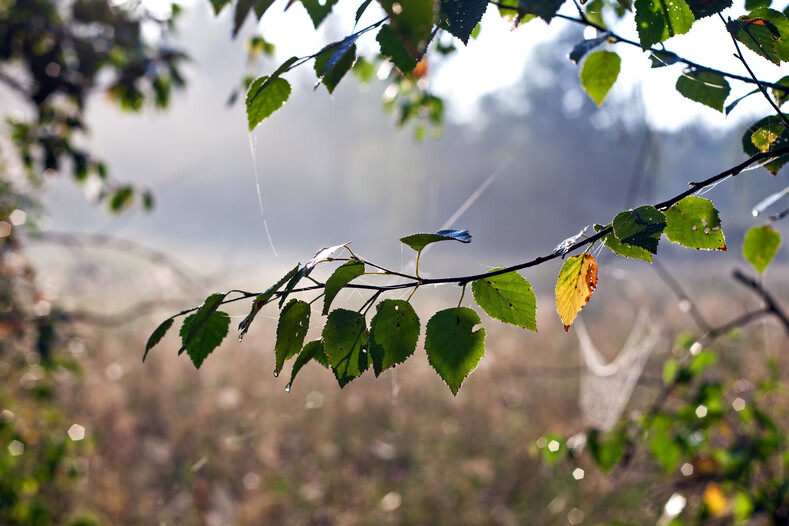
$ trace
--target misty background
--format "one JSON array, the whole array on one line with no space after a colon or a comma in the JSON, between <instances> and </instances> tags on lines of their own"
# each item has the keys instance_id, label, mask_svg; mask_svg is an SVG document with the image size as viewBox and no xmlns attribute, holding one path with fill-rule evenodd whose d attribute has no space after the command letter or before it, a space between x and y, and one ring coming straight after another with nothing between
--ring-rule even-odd
<instances>
[{"instance_id":1,"label":"misty background","mask_svg":"<svg viewBox=\"0 0 789 526\"><path fill-rule=\"evenodd\" d=\"M203 2L188 7L173 41L190 55L187 90L176 94L166 112L123 113L97 97L90 105L91 147L108 161L114 179L148 184L157 198L154 212L130 211L113 218L98 206L86 205L83 189L64 177L46 186L45 201L57 231L109 234L131 239L167 253L199 273L218 273L253 290L267 285L243 280L257 272L276 273L308 259L320 248L350 241L359 255L396 269L408 261L397 238L416 232L432 232L444 227L469 229L474 236L473 244L436 247L423 268L434 275L452 271L474 273L496 266L513 264L551 251L559 242L590 224L609 222L618 211L667 198L685 189L688 182L703 179L742 161L741 131L755 119L751 113L734 111L723 128L707 124L720 121L720 114L708 108L710 119L696 118L673 131L655 130L643 116L648 105L637 86L617 85L601 110L579 88L578 67L565 57L574 44L584 36L569 25L535 48L524 63L518 83L480 97L472 108L460 108L463 119L452 119L459 102L450 100L442 138L415 142L410 128L398 129L381 105L382 81L362 88L350 73L331 97L321 85L313 93L314 75L309 63L287 75L295 89L286 105L249 134L242 102L229 106L226 101L248 71L242 36L232 41L226 14L217 19ZM739 248L744 230L760 220L750 217L751 206L786 183L760 169L718 186L707 194L719 207L729 246ZM660 255L698 259L694 251L669 249L664 239ZM482 192L453 224L444 224L480 188ZM283 57L264 60L261 73L274 69ZM521 67L501 57L501 68ZM290 54L283 43L277 51Z\"/></svg>"}]
</instances>

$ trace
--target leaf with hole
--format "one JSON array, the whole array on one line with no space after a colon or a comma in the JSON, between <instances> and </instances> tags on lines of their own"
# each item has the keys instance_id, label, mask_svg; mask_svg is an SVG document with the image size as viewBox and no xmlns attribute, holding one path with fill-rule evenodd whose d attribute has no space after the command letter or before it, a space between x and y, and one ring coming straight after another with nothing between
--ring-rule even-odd
<instances>
[{"instance_id":1,"label":"leaf with hole","mask_svg":"<svg viewBox=\"0 0 789 526\"><path fill-rule=\"evenodd\" d=\"M556 295L556 306L566 332L568 330L577 315L589 300L598 283L598 268L594 257L589 254L582 254L568 258L563 265L560 271L555 291Z\"/></svg>"},{"instance_id":2,"label":"leaf with hole","mask_svg":"<svg viewBox=\"0 0 789 526\"><path fill-rule=\"evenodd\" d=\"M762 152L767 152L770 148L779 138L787 126L782 122L774 122L756 130L752 135L751 138L752 143Z\"/></svg>"},{"instance_id":3,"label":"leaf with hole","mask_svg":"<svg viewBox=\"0 0 789 526\"><path fill-rule=\"evenodd\" d=\"M415 351L420 331L420 321L411 304L403 300L394 300L388 299L379 303L376 307L376 313L371 322L371 327L369 337L369 350L373 364L376 377L382 372L403 362L411 356Z\"/></svg>"},{"instance_id":4,"label":"leaf with hole","mask_svg":"<svg viewBox=\"0 0 789 526\"><path fill-rule=\"evenodd\" d=\"M250 132L267 117L268 117L283 105L289 98L291 91L290 85L285 79L279 78L275 78L269 82L269 76L264 76L255 80L250 86L247 92L246 103L246 108Z\"/></svg>"},{"instance_id":5,"label":"leaf with hole","mask_svg":"<svg viewBox=\"0 0 789 526\"><path fill-rule=\"evenodd\" d=\"M602 50L590 54L585 60L580 72L581 85L586 92L598 106L601 106L606 96L616 81L620 71L621 64L621 60L618 54L614 52Z\"/></svg>"},{"instance_id":6,"label":"leaf with hole","mask_svg":"<svg viewBox=\"0 0 789 526\"><path fill-rule=\"evenodd\" d=\"M285 283L293 278L299 272L299 265L297 265L276 283L264 292L256 296L249 314L242 321L239 325L238 329L240 330L239 339L243 338L257 314L269 301L273 296Z\"/></svg>"},{"instance_id":7,"label":"leaf with hole","mask_svg":"<svg viewBox=\"0 0 789 526\"><path fill-rule=\"evenodd\" d=\"M615 218L613 222L614 235L622 243L647 250L652 254L656 254L660 237L666 225L666 220L664 214L652 206L643 206L636 209L619 213Z\"/></svg>"},{"instance_id":8,"label":"leaf with hole","mask_svg":"<svg viewBox=\"0 0 789 526\"><path fill-rule=\"evenodd\" d=\"M464 243L471 243L472 237L468 230L460 230L452 229L450 230L440 230L434 234L424 233L413 234L399 239L400 241L410 247L415 251L420 252L428 245L439 241L454 240Z\"/></svg>"},{"instance_id":9,"label":"leaf with hole","mask_svg":"<svg viewBox=\"0 0 789 526\"><path fill-rule=\"evenodd\" d=\"M157 327L150 336L147 342L143 358L143 363L145 360L150 350L158 344L172 326L174 322L174 318L168 318Z\"/></svg>"},{"instance_id":10,"label":"leaf with hole","mask_svg":"<svg viewBox=\"0 0 789 526\"><path fill-rule=\"evenodd\" d=\"M687 3L683 0L635 0L635 20L641 46L645 51L655 44L662 42L675 35L687 33L695 20L693 13Z\"/></svg>"},{"instance_id":11,"label":"leaf with hole","mask_svg":"<svg viewBox=\"0 0 789 526\"><path fill-rule=\"evenodd\" d=\"M745 235L742 248L744 258L759 272L763 274L781 246L781 237L780 233L770 226L764 225L755 226L748 230Z\"/></svg>"},{"instance_id":12,"label":"leaf with hole","mask_svg":"<svg viewBox=\"0 0 789 526\"><path fill-rule=\"evenodd\" d=\"M711 201L695 196L688 196L671 206L665 213L666 221L665 234L670 241L680 244L689 248L726 251L726 244L718 212Z\"/></svg>"},{"instance_id":13,"label":"leaf with hole","mask_svg":"<svg viewBox=\"0 0 789 526\"><path fill-rule=\"evenodd\" d=\"M345 309L336 309L329 314L322 333L325 353L328 358L330 365L341 388L354 379L361 375L369 366L369 355L367 351L367 330L364 316L358 312Z\"/></svg>"},{"instance_id":14,"label":"leaf with hole","mask_svg":"<svg viewBox=\"0 0 789 526\"><path fill-rule=\"evenodd\" d=\"M309 328L310 312L310 307L308 303L294 298L281 310L276 333L275 354L275 375L279 375L286 361L296 355L302 347L306 335Z\"/></svg>"},{"instance_id":15,"label":"leaf with hole","mask_svg":"<svg viewBox=\"0 0 789 526\"><path fill-rule=\"evenodd\" d=\"M472 290L475 301L488 315L503 322L519 326L536 332L536 297L529 282L515 271L484 278L472 282Z\"/></svg>"},{"instance_id":16,"label":"leaf with hole","mask_svg":"<svg viewBox=\"0 0 789 526\"><path fill-rule=\"evenodd\" d=\"M185 319L180 331L180 335L187 353L195 366L198 370L204 361L221 343L228 333L230 321L230 317L227 313L220 311L214 311L203 325L201 330L194 335L188 345L186 344L187 336L191 331L191 327L196 317L196 314L192 314Z\"/></svg>"},{"instance_id":17,"label":"leaf with hole","mask_svg":"<svg viewBox=\"0 0 789 526\"><path fill-rule=\"evenodd\" d=\"M759 148L753 143L753 135L759 130L767 127L771 128L782 123L782 119L777 115L773 115L761 119L749 127L743 135L742 140L743 151L747 156L752 156L760 152ZM785 128L780 135L770 143L767 151L774 151L789 146L789 129ZM763 165L771 174L775 175L789 160L789 153L786 153L773 160Z\"/></svg>"},{"instance_id":18,"label":"leaf with hole","mask_svg":"<svg viewBox=\"0 0 789 526\"><path fill-rule=\"evenodd\" d=\"M704 69L692 69L685 72L678 77L676 84L676 88L679 93L685 97L696 102L703 104L720 112L724 112L724 103L730 92L730 86L724 77L717 73Z\"/></svg>"},{"instance_id":19,"label":"leaf with hole","mask_svg":"<svg viewBox=\"0 0 789 526\"><path fill-rule=\"evenodd\" d=\"M354 259L337 268L331 276L327 279L324 289L324 303L322 315L326 315L329 311L332 302L340 291L352 280L364 274L365 266L361 261Z\"/></svg>"},{"instance_id":20,"label":"leaf with hole","mask_svg":"<svg viewBox=\"0 0 789 526\"><path fill-rule=\"evenodd\" d=\"M456 395L465 378L476 368L485 351L484 345L486 333L484 328L473 329L482 322L479 316L474 310L464 307L456 307L437 312L428 322L426 327L425 348L429 363L449 387L452 393Z\"/></svg>"}]
</instances>

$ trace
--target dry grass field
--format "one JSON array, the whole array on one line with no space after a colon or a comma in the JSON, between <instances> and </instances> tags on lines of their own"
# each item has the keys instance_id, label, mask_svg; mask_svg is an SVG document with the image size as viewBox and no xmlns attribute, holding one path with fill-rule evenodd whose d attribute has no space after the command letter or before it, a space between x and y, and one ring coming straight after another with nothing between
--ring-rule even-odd
<instances>
[{"instance_id":1,"label":"dry grass field","mask_svg":"<svg viewBox=\"0 0 789 526\"><path fill-rule=\"evenodd\" d=\"M488 320L487 354L455 398L428 365L421 345L412 360L375 380L371 372L340 390L330 372L313 363L304 369L289 393L283 391L288 378L273 378L273 320L259 320L241 344L232 336L196 371L185 355L178 358L176 334L173 330L143 365L141 357L147 335L171 309L117 328L75 327L74 337L63 341L61 351L77 372L58 367L42 381L32 352L19 377L4 375L6 393L18 393L14 417L32 434L42 417L22 402L37 382L50 382L61 413L48 424L64 433L74 424L84 427L87 437L69 446L77 477L51 498L61 501L65 514L88 509L102 524L123 525L514 525L593 524L616 517L654 524L672 489L657 483L661 469L641 460L624 472L602 473L586 454L550 465L541 459L540 438L553 434L570 436L585 430L579 407L579 378L584 369L573 330L565 335L548 296L541 298L537 335ZM639 304L664 323L661 336L626 410L634 411L649 405L661 385L662 361L679 351L673 343L681 331L699 331L649 269L622 277L609 272L585 314L586 324L599 350L612 359L625 341ZM778 357L784 372L786 338L776 323L759 322L717 342L722 357L713 373L733 382L741 377L755 379L765 374L765 356ZM719 274L704 274L683 282L711 323L722 324L759 301L731 281L723 268ZM786 282L771 276L777 297L787 298ZM577 466L585 471L580 481L572 475ZM417 308L421 316L430 311L424 303Z\"/></svg>"}]
</instances>

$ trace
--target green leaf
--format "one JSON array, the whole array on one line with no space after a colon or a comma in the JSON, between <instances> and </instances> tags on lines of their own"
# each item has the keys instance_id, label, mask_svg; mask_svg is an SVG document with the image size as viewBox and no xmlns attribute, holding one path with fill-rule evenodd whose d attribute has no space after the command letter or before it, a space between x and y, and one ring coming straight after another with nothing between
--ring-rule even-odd
<instances>
[{"instance_id":1,"label":"green leaf","mask_svg":"<svg viewBox=\"0 0 789 526\"><path fill-rule=\"evenodd\" d=\"M380 4L389 16L393 27L404 43L412 57L420 57L424 51L431 34L437 12L437 3L432 0L379 0Z\"/></svg>"},{"instance_id":2,"label":"green leaf","mask_svg":"<svg viewBox=\"0 0 789 526\"><path fill-rule=\"evenodd\" d=\"M130 186L123 186L113 192L113 193L109 201L109 208L111 212L116 213L120 212L128 208L132 205L134 197L134 189Z\"/></svg>"},{"instance_id":3,"label":"green leaf","mask_svg":"<svg viewBox=\"0 0 789 526\"><path fill-rule=\"evenodd\" d=\"M296 286L302 278L309 274L309 270L312 270L306 265L302 267L291 277L280 296L280 300L277 306L281 309L286 299Z\"/></svg>"},{"instance_id":4,"label":"green leaf","mask_svg":"<svg viewBox=\"0 0 789 526\"><path fill-rule=\"evenodd\" d=\"M379 303L376 307L376 315L372 318L369 339L369 350L373 364L376 377L386 370L398 364L402 363L414 353L420 332L420 321L411 304L403 300L394 300L388 299Z\"/></svg>"},{"instance_id":5,"label":"green leaf","mask_svg":"<svg viewBox=\"0 0 789 526\"><path fill-rule=\"evenodd\" d=\"M364 316L358 312L344 309L336 309L329 314L322 333L325 353L341 388L354 379L361 375L369 366L369 356L366 351L367 345L367 330Z\"/></svg>"},{"instance_id":6,"label":"green leaf","mask_svg":"<svg viewBox=\"0 0 789 526\"><path fill-rule=\"evenodd\" d=\"M275 78L269 82L269 76L263 76L255 80L250 86L247 92L246 101L247 114L250 132L254 129L257 125L279 108L288 100L291 92L290 84L284 79L280 78Z\"/></svg>"},{"instance_id":7,"label":"green leaf","mask_svg":"<svg viewBox=\"0 0 789 526\"><path fill-rule=\"evenodd\" d=\"M582 87L597 105L601 106L607 94L617 79L620 71L621 61L619 55L614 52L602 50L590 54L585 60L580 72L580 78Z\"/></svg>"},{"instance_id":8,"label":"green leaf","mask_svg":"<svg viewBox=\"0 0 789 526\"><path fill-rule=\"evenodd\" d=\"M782 122L769 124L757 130L752 134L751 139L752 143L762 152L767 152L772 144L776 142L786 128L786 125Z\"/></svg>"},{"instance_id":9,"label":"green leaf","mask_svg":"<svg viewBox=\"0 0 789 526\"><path fill-rule=\"evenodd\" d=\"M235 8L232 35L234 39L236 37L253 6L253 0L237 0Z\"/></svg>"},{"instance_id":10,"label":"green leaf","mask_svg":"<svg viewBox=\"0 0 789 526\"><path fill-rule=\"evenodd\" d=\"M463 381L477 366L485 351L484 344L486 333L484 327L474 331L475 325L482 324L479 316L474 310L463 307L458 307L439 311L428 321L426 329L425 348L429 363L449 387L452 393L456 395Z\"/></svg>"},{"instance_id":11,"label":"green leaf","mask_svg":"<svg viewBox=\"0 0 789 526\"><path fill-rule=\"evenodd\" d=\"M652 254L647 250L637 246L625 244L618 240L613 232L611 232L602 239L603 243L614 253L625 257L634 258L652 262ZM602 225L595 225L594 228L597 233L604 228Z\"/></svg>"},{"instance_id":12,"label":"green leaf","mask_svg":"<svg viewBox=\"0 0 789 526\"><path fill-rule=\"evenodd\" d=\"M199 368L210 353L219 346L228 333L230 318L227 313L220 311L215 311L203 325L202 330L193 337L188 345L185 344L187 337L191 330L191 326L196 317L196 314L192 314L185 319L181 328L180 333L182 341L186 347L186 351L196 368Z\"/></svg>"},{"instance_id":13,"label":"green leaf","mask_svg":"<svg viewBox=\"0 0 789 526\"><path fill-rule=\"evenodd\" d=\"M663 67L675 64L679 61L679 57L673 52L656 50L651 52L650 57L651 63L652 63L651 67L656 68Z\"/></svg>"},{"instance_id":14,"label":"green leaf","mask_svg":"<svg viewBox=\"0 0 789 526\"><path fill-rule=\"evenodd\" d=\"M663 213L651 206L642 206L633 210L622 212L615 217L613 224L615 237L622 243L644 249L651 253L656 254L660 237L666 225L666 219Z\"/></svg>"},{"instance_id":15,"label":"green leaf","mask_svg":"<svg viewBox=\"0 0 789 526\"><path fill-rule=\"evenodd\" d=\"M523 12L537 16L548 22L554 17L565 0L519 0L520 8Z\"/></svg>"},{"instance_id":16,"label":"green leaf","mask_svg":"<svg viewBox=\"0 0 789 526\"><path fill-rule=\"evenodd\" d=\"M681 457L682 451L670 432L672 422L669 416L663 414L659 414L653 418L648 432L647 442L652 453L655 458L663 467L666 473L670 472L675 468Z\"/></svg>"},{"instance_id":17,"label":"green leaf","mask_svg":"<svg viewBox=\"0 0 789 526\"><path fill-rule=\"evenodd\" d=\"M596 429L592 429L587 436L587 446L592 457L600 468L604 471L608 471L618 463L624 455L627 445L628 438L625 432L618 430L605 434Z\"/></svg>"},{"instance_id":18,"label":"green leaf","mask_svg":"<svg viewBox=\"0 0 789 526\"><path fill-rule=\"evenodd\" d=\"M301 1L312 21L314 25L315 29L317 29L323 21L331 12L333 7L339 0L301 0Z\"/></svg>"},{"instance_id":19,"label":"green leaf","mask_svg":"<svg viewBox=\"0 0 789 526\"><path fill-rule=\"evenodd\" d=\"M355 23L359 24L358 23L362 16L365 11L372 1L373 0L364 0L357 9L355 16Z\"/></svg>"},{"instance_id":20,"label":"green leaf","mask_svg":"<svg viewBox=\"0 0 789 526\"><path fill-rule=\"evenodd\" d=\"M183 345L179 352L180 355L189 345L204 329L227 295L227 293L216 293L209 296L195 313L190 317L192 320L188 331L183 339Z\"/></svg>"},{"instance_id":21,"label":"green leaf","mask_svg":"<svg viewBox=\"0 0 789 526\"><path fill-rule=\"evenodd\" d=\"M441 230L434 234L422 233L415 234L400 238L400 241L420 253L428 244L436 242L448 240L455 240L464 243L471 243L472 237L467 230L456 230Z\"/></svg>"},{"instance_id":22,"label":"green leaf","mask_svg":"<svg viewBox=\"0 0 789 526\"><path fill-rule=\"evenodd\" d=\"M785 102L789 99L789 76L784 76L779 80L775 83L782 86L786 86L788 89L787 91L782 90L773 88L772 91L772 95L776 102L779 107Z\"/></svg>"},{"instance_id":23,"label":"green leaf","mask_svg":"<svg viewBox=\"0 0 789 526\"><path fill-rule=\"evenodd\" d=\"M256 15L258 19L262 18L265 13L272 4L273 4L274 0L254 0L253 8Z\"/></svg>"},{"instance_id":24,"label":"green leaf","mask_svg":"<svg viewBox=\"0 0 789 526\"><path fill-rule=\"evenodd\" d=\"M680 373L680 367L679 362L675 359L668 359L664 364L662 373L663 381L665 385L669 385L675 381Z\"/></svg>"},{"instance_id":25,"label":"green leaf","mask_svg":"<svg viewBox=\"0 0 789 526\"><path fill-rule=\"evenodd\" d=\"M722 112L724 111L724 103L730 92L730 86L724 77L717 73L703 69L692 69L679 76L676 85L677 91L685 97L689 99L700 103Z\"/></svg>"},{"instance_id":26,"label":"green leaf","mask_svg":"<svg viewBox=\"0 0 789 526\"><path fill-rule=\"evenodd\" d=\"M214 10L214 15L218 15L223 8L231 3L232 0L210 0L210 2Z\"/></svg>"},{"instance_id":27,"label":"green leaf","mask_svg":"<svg viewBox=\"0 0 789 526\"><path fill-rule=\"evenodd\" d=\"M515 271L509 273L483 278L472 282L472 290L475 301L488 315L503 322L519 326L536 332L536 297L529 282Z\"/></svg>"},{"instance_id":28,"label":"green leaf","mask_svg":"<svg viewBox=\"0 0 789 526\"><path fill-rule=\"evenodd\" d=\"M284 284L286 282L295 276L299 269L299 265L297 265L276 283L264 292L256 296L249 314L242 321L239 325L238 329L241 331L239 335L239 341L243 338L257 314L268 302L273 296Z\"/></svg>"},{"instance_id":29,"label":"green leaf","mask_svg":"<svg viewBox=\"0 0 789 526\"><path fill-rule=\"evenodd\" d=\"M687 33L695 20L694 15L685 0L635 0L635 18L641 46L645 50L658 43L662 42L675 35Z\"/></svg>"},{"instance_id":30,"label":"green leaf","mask_svg":"<svg viewBox=\"0 0 789 526\"><path fill-rule=\"evenodd\" d=\"M315 361L328 368L328 361L324 352L322 340L319 339L308 342L299 353L294 363L291 374L290 380L285 389L289 392L297 375L304 366L311 361Z\"/></svg>"},{"instance_id":31,"label":"green leaf","mask_svg":"<svg viewBox=\"0 0 789 526\"><path fill-rule=\"evenodd\" d=\"M380 53L384 56L388 57L401 72L408 73L414 69L417 63L417 59L406 49L401 38L389 24L381 27L376 37L376 41L380 44Z\"/></svg>"},{"instance_id":32,"label":"green leaf","mask_svg":"<svg viewBox=\"0 0 789 526\"><path fill-rule=\"evenodd\" d=\"M666 221L665 234L669 240L690 248L710 250L726 250L725 238L722 230L718 212L711 201L695 196L688 196L671 206L665 213Z\"/></svg>"},{"instance_id":33,"label":"green leaf","mask_svg":"<svg viewBox=\"0 0 789 526\"><path fill-rule=\"evenodd\" d=\"M315 58L315 70L321 82L331 94L337 86L356 60L356 46L353 42L356 38L355 34L349 46L345 47L345 39L339 47L327 49Z\"/></svg>"},{"instance_id":34,"label":"green leaf","mask_svg":"<svg viewBox=\"0 0 789 526\"><path fill-rule=\"evenodd\" d=\"M783 38L789 35L789 21L781 12L767 8L758 8L748 14L727 22L727 29L739 41L756 53L777 65L782 61L789 61L789 38Z\"/></svg>"},{"instance_id":35,"label":"green leaf","mask_svg":"<svg viewBox=\"0 0 789 526\"><path fill-rule=\"evenodd\" d=\"M687 0L687 3L693 14L696 20L700 20L702 18L716 14L732 6L732 0Z\"/></svg>"},{"instance_id":36,"label":"green leaf","mask_svg":"<svg viewBox=\"0 0 789 526\"><path fill-rule=\"evenodd\" d=\"M733 110L741 101L750 96L759 92L758 88L744 95L739 97L727 105L724 110L724 115L729 115Z\"/></svg>"},{"instance_id":37,"label":"green leaf","mask_svg":"<svg viewBox=\"0 0 789 526\"><path fill-rule=\"evenodd\" d=\"M758 8L763 7L770 7L772 0L746 0L744 6L747 11L751 11Z\"/></svg>"},{"instance_id":38,"label":"green leaf","mask_svg":"<svg viewBox=\"0 0 789 526\"><path fill-rule=\"evenodd\" d=\"M608 39L611 34L610 31L605 31L603 34L595 38L583 40L575 45L569 54L568 57L573 63L578 64L583 57L589 52L603 43Z\"/></svg>"},{"instance_id":39,"label":"green leaf","mask_svg":"<svg viewBox=\"0 0 789 526\"><path fill-rule=\"evenodd\" d=\"M302 347L306 335L309 328L310 312L310 307L308 303L294 298L281 310L276 333L275 354L275 376L279 375L286 361L296 355Z\"/></svg>"},{"instance_id":40,"label":"green leaf","mask_svg":"<svg viewBox=\"0 0 789 526\"><path fill-rule=\"evenodd\" d=\"M744 240L742 249L744 258L759 272L763 274L781 246L781 237L780 233L771 227L766 225L762 225L753 227L747 231Z\"/></svg>"},{"instance_id":41,"label":"green leaf","mask_svg":"<svg viewBox=\"0 0 789 526\"><path fill-rule=\"evenodd\" d=\"M150 336L147 342L143 358L143 362L144 362L150 350L158 344L168 331L172 327L174 320L173 318L168 318L157 327Z\"/></svg>"},{"instance_id":42,"label":"green leaf","mask_svg":"<svg viewBox=\"0 0 789 526\"><path fill-rule=\"evenodd\" d=\"M458 38L466 45L472 33L484 14L488 6L488 0L443 0L440 4L440 15L444 23L445 29Z\"/></svg>"},{"instance_id":43,"label":"green leaf","mask_svg":"<svg viewBox=\"0 0 789 526\"><path fill-rule=\"evenodd\" d=\"M364 274L365 266L360 260L352 260L347 262L335 270L333 274L327 279L324 290L324 305L322 314L326 315L329 311L332 302L341 289L354 279Z\"/></svg>"},{"instance_id":44,"label":"green leaf","mask_svg":"<svg viewBox=\"0 0 789 526\"><path fill-rule=\"evenodd\" d=\"M747 156L752 156L760 152L759 148L754 143L752 137L757 131L766 127L770 127L783 123L779 116L775 115L761 119L746 130L742 138L743 151ZM767 170L774 175L789 161L789 153L781 156L776 159L769 162L764 165ZM770 144L768 151L773 151L777 149L789 146L789 129L784 129L781 133L779 137Z\"/></svg>"}]
</instances>

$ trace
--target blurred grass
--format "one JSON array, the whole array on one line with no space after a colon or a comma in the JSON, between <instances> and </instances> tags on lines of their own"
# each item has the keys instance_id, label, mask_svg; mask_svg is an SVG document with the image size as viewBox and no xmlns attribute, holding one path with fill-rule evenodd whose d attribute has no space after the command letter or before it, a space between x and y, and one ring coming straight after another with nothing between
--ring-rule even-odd
<instances>
[{"instance_id":1,"label":"blurred grass","mask_svg":"<svg viewBox=\"0 0 789 526\"><path fill-rule=\"evenodd\" d=\"M64 431L74 422L86 428L90 447L81 452L85 475L77 479L73 499L107 524L250 525L306 525L451 524L455 525L580 524L613 517L623 509L637 522L656 519L669 489L655 484L655 471L632 469L623 475L605 476L584 456L551 467L542 462L536 439L551 432L566 436L584 430L577 403L580 360L575 336L562 331L549 297L543 297L538 310L540 333L534 334L487 320L487 354L455 398L430 368L420 346L412 360L377 379L368 373L340 391L331 373L312 363L303 370L290 393L283 391L290 372L273 378L273 320L259 319L241 344L232 334L197 372L185 356L178 358L175 329L142 365L141 360L145 339L159 320L156 316L112 331L84 327L64 346L82 369L78 375L55 371L57 400L67 418ZM639 304L645 305L667 325L628 410L647 405L660 387L661 362L673 351L673 341L680 331L694 328L689 318L677 309L676 300L649 272L608 277L583 314L597 346L612 358L625 340ZM748 350L734 337L720 344L722 367L749 376L763 373L763 361L753 357L779 353L783 336L773 324L757 324L742 331ZM723 323L757 301L721 276L699 276L689 287L702 311L713 324ZM577 465L586 471L583 480L575 480L571 473ZM422 303L417 310L425 319L430 306Z\"/></svg>"}]
</instances>

